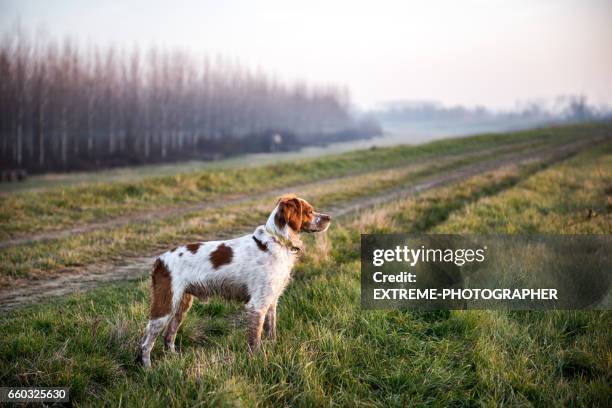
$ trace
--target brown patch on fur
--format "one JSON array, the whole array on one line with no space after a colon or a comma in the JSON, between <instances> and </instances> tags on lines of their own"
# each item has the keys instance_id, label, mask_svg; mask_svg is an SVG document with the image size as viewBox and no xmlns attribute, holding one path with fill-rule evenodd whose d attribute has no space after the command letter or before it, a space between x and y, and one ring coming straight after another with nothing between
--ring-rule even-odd
<instances>
[{"instance_id":1,"label":"brown patch on fur","mask_svg":"<svg viewBox=\"0 0 612 408\"><path fill-rule=\"evenodd\" d=\"M151 298L151 302L150 319L156 319L167 315L171 312L172 304L171 275L164 262L159 259L157 259L154 264L152 275Z\"/></svg>"},{"instance_id":2,"label":"brown patch on fur","mask_svg":"<svg viewBox=\"0 0 612 408\"><path fill-rule=\"evenodd\" d=\"M233 256L233 252L231 248L227 246L222 242L215 250L211 252L209 258L214 268L217 269L222 265L231 263Z\"/></svg>"},{"instance_id":3,"label":"brown patch on fur","mask_svg":"<svg viewBox=\"0 0 612 408\"><path fill-rule=\"evenodd\" d=\"M289 196L282 199L279 205L279 210L283 217L285 222L289 225L289 227L295 231L300 231L302 222L302 204L301 200L293 196Z\"/></svg>"},{"instance_id":4,"label":"brown patch on fur","mask_svg":"<svg viewBox=\"0 0 612 408\"><path fill-rule=\"evenodd\" d=\"M286 224L286 223L280 204L278 210L275 215L274 220L276 226L279 230L283 229Z\"/></svg>"},{"instance_id":5,"label":"brown patch on fur","mask_svg":"<svg viewBox=\"0 0 612 408\"><path fill-rule=\"evenodd\" d=\"M179 247L175 247L170 250L171 253L175 252L178 248Z\"/></svg>"},{"instance_id":6,"label":"brown patch on fur","mask_svg":"<svg viewBox=\"0 0 612 408\"><path fill-rule=\"evenodd\" d=\"M265 252L269 251L268 250L267 244L264 243L260 240L254 236L252 236L253 239L257 245L257 246L261 251Z\"/></svg>"},{"instance_id":7,"label":"brown patch on fur","mask_svg":"<svg viewBox=\"0 0 612 408\"><path fill-rule=\"evenodd\" d=\"M246 284L232 282L227 280L224 280L211 286L210 284L205 285L196 283L189 284L185 290L185 292L194 296L203 301L207 299L211 296L216 295L228 300L232 300L248 302L251 299Z\"/></svg>"},{"instance_id":8,"label":"brown patch on fur","mask_svg":"<svg viewBox=\"0 0 612 408\"><path fill-rule=\"evenodd\" d=\"M193 243L186 245L187 250L191 252L191 253L195 255L201 245L201 243Z\"/></svg>"},{"instance_id":9,"label":"brown patch on fur","mask_svg":"<svg viewBox=\"0 0 612 408\"><path fill-rule=\"evenodd\" d=\"M314 218L314 208L307 202L301 199L302 203L302 222L301 224L302 226L311 224Z\"/></svg>"},{"instance_id":10,"label":"brown patch on fur","mask_svg":"<svg viewBox=\"0 0 612 408\"><path fill-rule=\"evenodd\" d=\"M279 198L278 203L278 210L275 216L275 223L278 228L281 229L287 224L292 229L297 232L301 232L302 225L311 223L314 216L314 209L308 202L293 195L287 195Z\"/></svg>"}]
</instances>

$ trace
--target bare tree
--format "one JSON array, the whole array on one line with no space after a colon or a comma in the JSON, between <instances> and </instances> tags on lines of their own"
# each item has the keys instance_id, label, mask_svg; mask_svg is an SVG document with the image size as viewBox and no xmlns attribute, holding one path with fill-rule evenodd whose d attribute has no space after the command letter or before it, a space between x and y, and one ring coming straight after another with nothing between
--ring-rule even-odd
<instances>
[{"instance_id":1,"label":"bare tree","mask_svg":"<svg viewBox=\"0 0 612 408\"><path fill-rule=\"evenodd\" d=\"M144 53L136 48L129 52L114 48L100 49L91 45L84 50L68 38L59 46L53 41L37 37L32 41L18 28L0 39L0 155L2 168L24 168L34 172L196 158L244 152L261 139L266 139L278 132L295 135L297 144L350 128L356 124L349 114L350 99L347 91L341 88L312 86L305 83L285 84L257 69L251 70L225 58L197 58L182 50L166 51L152 48Z\"/></svg>"}]
</instances>

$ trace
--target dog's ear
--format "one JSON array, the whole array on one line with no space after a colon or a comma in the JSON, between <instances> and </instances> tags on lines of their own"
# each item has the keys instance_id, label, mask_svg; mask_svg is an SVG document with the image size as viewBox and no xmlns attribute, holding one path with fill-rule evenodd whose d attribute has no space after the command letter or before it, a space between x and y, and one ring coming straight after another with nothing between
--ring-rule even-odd
<instances>
[{"instance_id":1,"label":"dog's ear","mask_svg":"<svg viewBox=\"0 0 612 408\"><path fill-rule=\"evenodd\" d=\"M293 196L286 196L280 198L278 202L278 210L275 216L275 223L280 230L287 224L292 229L297 232L301 231L302 219L302 214L303 206L301 200Z\"/></svg>"}]
</instances>

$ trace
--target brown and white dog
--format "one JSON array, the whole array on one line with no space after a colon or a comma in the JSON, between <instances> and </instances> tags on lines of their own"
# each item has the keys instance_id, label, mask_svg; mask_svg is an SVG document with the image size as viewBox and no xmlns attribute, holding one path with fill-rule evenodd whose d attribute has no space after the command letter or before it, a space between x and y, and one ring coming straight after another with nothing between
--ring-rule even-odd
<instances>
[{"instance_id":1,"label":"brown and white dog","mask_svg":"<svg viewBox=\"0 0 612 408\"><path fill-rule=\"evenodd\" d=\"M292 195L280 197L265 225L258 226L253 233L235 239L195 243L175 248L159 256L155 261L152 276L150 319L140 348L140 360L146 368L151 366L150 353L157 336L166 328L164 339L167 350L175 352L174 343L177 331L195 296L203 301L212 295L246 301L248 346L250 351L259 350L263 328L271 339L276 338L276 310L278 300L289 281L291 272L302 246L299 236L300 232L321 232L328 228L332 217L314 211L313 207L304 200Z\"/></svg>"}]
</instances>

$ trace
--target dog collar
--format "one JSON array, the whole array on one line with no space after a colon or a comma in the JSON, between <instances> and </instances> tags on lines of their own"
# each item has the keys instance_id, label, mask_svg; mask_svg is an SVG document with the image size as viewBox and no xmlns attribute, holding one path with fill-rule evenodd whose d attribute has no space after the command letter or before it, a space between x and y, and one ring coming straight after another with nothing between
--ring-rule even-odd
<instances>
[{"instance_id":1,"label":"dog collar","mask_svg":"<svg viewBox=\"0 0 612 408\"><path fill-rule=\"evenodd\" d=\"M265 228L266 233L270 235L282 245L289 249L291 253L295 253L296 254L302 251L303 251L303 249L300 244L296 245L294 242L287 238L278 234L275 232L267 228Z\"/></svg>"}]
</instances>

